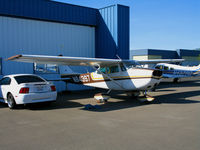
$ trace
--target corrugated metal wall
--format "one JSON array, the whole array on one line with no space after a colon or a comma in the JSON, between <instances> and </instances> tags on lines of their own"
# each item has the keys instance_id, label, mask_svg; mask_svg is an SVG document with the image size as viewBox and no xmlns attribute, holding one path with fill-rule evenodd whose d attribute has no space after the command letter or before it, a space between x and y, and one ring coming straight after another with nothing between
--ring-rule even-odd
<instances>
[{"instance_id":1,"label":"corrugated metal wall","mask_svg":"<svg viewBox=\"0 0 200 150\"><path fill-rule=\"evenodd\" d=\"M117 58L116 54L117 55L118 55L123 59L129 59L129 7L120 5L114 5L100 9L98 15L97 13L98 20L97 20L96 41L96 57L103 58Z\"/></svg>"},{"instance_id":2,"label":"corrugated metal wall","mask_svg":"<svg viewBox=\"0 0 200 150\"><path fill-rule=\"evenodd\" d=\"M105 23L107 27L115 42L116 46L118 45L118 29L117 25L118 27L117 18L118 20L117 13L117 5L113 5L111 6L99 9L99 11L101 15L102 16Z\"/></svg>"},{"instance_id":3,"label":"corrugated metal wall","mask_svg":"<svg viewBox=\"0 0 200 150\"><path fill-rule=\"evenodd\" d=\"M130 43L129 45L130 41L130 28L129 7L120 5L118 5L118 18L117 22L118 26L118 46L117 53L121 58L125 59L129 59Z\"/></svg>"},{"instance_id":4,"label":"corrugated metal wall","mask_svg":"<svg viewBox=\"0 0 200 150\"><path fill-rule=\"evenodd\" d=\"M185 59L185 61L181 64L186 66L188 65L190 66L199 65L200 63L200 50L194 50L182 49L178 49L177 52L179 54L180 58Z\"/></svg>"},{"instance_id":5,"label":"corrugated metal wall","mask_svg":"<svg viewBox=\"0 0 200 150\"><path fill-rule=\"evenodd\" d=\"M3 65L2 72L3 74L24 73L33 73L33 64L22 63L6 61L4 59L17 54L32 54L57 55L62 54L66 56L94 57L95 57L95 28L93 27L77 25L56 23L50 22L32 20L17 18L6 17L0 16L0 47L1 57L3 57Z\"/></svg>"}]
</instances>

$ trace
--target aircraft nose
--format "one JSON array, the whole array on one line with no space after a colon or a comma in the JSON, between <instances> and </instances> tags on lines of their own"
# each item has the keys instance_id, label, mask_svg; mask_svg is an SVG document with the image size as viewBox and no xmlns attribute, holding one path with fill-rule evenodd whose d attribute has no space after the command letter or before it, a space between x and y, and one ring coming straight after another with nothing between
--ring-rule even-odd
<instances>
[{"instance_id":1,"label":"aircraft nose","mask_svg":"<svg viewBox=\"0 0 200 150\"><path fill-rule=\"evenodd\" d=\"M154 77L161 77L163 72L159 70L154 70L152 74Z\"/></svg>"}]
</instances>

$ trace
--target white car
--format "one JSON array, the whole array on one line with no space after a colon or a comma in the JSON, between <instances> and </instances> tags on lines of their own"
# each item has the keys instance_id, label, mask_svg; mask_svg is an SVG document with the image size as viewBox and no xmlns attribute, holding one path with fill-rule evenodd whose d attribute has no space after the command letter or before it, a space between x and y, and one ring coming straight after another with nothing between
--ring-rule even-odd
<instances>
[{"instance_id":1,"label":"white car","mask_svg":"<svg viewBox=\"0 0 200 150\"><path fill-rule=\"evenodd\" d=\"M0 101L6 103L7 103L9 108L12 109L18 104L24 104L41 102L45 102L56 101L57 96L56 87L52 84L48 82L44 79L36 75L30 74L15 74L13 75L8 75L3 77L0 81Z\"/></svg>"}]
</instances>

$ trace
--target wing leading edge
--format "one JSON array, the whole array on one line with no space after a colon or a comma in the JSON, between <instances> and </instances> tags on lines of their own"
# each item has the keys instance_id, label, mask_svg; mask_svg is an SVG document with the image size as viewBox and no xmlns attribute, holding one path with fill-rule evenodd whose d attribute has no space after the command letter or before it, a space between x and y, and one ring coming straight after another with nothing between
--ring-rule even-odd
<instances>
[{"instance_id":1,"label":"wing leading edge","mask_svg":"<svg viewBox=\"0 0 200 150\"><path fill-rule=\"evenodd\" d=\"M123 63L134 64L138 62L140 64L158 63L165 62L181 62L185 60L183 59L168 59L152 60L138 61L130 60L112 59L95 58L79 57L58 56L39 55L18 55L8 58L7 60L22 62L32 63L49 64L65 65L76 66L104 66L111 66L118 63Z\"/></svg>"},{"instance_id":2,"label":"wing leading edge","mask_svg":"<svg viewBox=\"0 0 200 150\"><path fill-rule=\"evenodd\" d=\"M77 57L58 56L54 56L40 55L15 55L17 56L13 56L7 59L8 60L22 62L32 63L49 64L65 65L76 66L108 66L113 65L113 64L122 62L122 60L116 59L109 59L95 58Z\"/></svg>"}]
</instances>

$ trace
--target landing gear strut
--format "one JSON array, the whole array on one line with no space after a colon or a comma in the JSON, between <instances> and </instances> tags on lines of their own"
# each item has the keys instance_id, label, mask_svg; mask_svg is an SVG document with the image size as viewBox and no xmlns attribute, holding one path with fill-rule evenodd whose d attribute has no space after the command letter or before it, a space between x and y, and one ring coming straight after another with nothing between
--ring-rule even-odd
<instances>
[{"instance_id":1,"label":"landing gear strut","mask_svg":"<svg viewBox=\"0 0 200 150\"><path fill-rule=\"evenodd\" d=\"M150 102L154 100L155 98L147 94L147 91L144 91L143 94L143 96L138 98L139 101L144 102Z\"/></svg>"}]
</instances>

